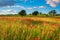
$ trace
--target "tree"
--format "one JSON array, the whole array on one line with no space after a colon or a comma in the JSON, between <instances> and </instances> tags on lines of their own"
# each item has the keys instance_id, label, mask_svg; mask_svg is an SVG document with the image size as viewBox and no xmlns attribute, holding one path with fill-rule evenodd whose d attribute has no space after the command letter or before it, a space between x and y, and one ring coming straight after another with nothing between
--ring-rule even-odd
<instances>
[{"instance_id":1,"label":"tree","mask_svg":"<svg viewBox=\"0 0 60 40\"><path fill-rule=\"evenodd\" d=\"M31 14L34 15L38 15L40 13L37 11L35 11Z\"/></svg>"},{"instance_id":2,"label":"tree","mask_svg":"<svg viewBox=\"0 0 60 40\"><path fill-rule=\"evenodd\" d=\"M53 15L52 16L56 15L56 11L54 10L53 10L49 12L49 15Z\"/></svg>"},{"instance_id":3,"label":"tree","mask_svg":"<svg viewBox=\"0 0 60 40\"><path fill-rule=\"evenodd\" d=\"M25 16L26 15L26 11L25 10L21 10L18 14L22 16Z\"/></svg>"}]
</instances>

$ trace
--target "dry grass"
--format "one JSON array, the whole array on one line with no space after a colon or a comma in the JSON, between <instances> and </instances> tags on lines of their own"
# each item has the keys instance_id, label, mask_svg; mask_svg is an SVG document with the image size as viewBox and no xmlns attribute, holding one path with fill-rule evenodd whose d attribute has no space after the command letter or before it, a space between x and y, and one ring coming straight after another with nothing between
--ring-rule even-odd
<instances>
[{"instance_id":1,"label":"dry grass","mask_svg":"<svg viewBox=\"0 0 60 40\"><path fill-rule=\"evenodd\" d=\"M60 18L55 18L49 17L51 18L47 17L2 17L4 16L0 17L0 40L60 40Z\"/></svg>"}]
</instances>

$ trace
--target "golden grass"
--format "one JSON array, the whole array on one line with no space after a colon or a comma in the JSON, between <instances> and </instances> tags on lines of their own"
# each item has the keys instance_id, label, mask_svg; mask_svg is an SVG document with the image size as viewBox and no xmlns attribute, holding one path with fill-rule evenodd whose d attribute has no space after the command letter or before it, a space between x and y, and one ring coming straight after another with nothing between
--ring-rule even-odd
<instances>
[{"instance_id":1,"label":"golden grass","mask_svg":"<svg viewBox=\"0 0 60 40\"><path fill-rule=\"evenodd\" d=\"M0 17L0 40L60 40L60 18L44 17Z\"/></svg>"}]
</instances>

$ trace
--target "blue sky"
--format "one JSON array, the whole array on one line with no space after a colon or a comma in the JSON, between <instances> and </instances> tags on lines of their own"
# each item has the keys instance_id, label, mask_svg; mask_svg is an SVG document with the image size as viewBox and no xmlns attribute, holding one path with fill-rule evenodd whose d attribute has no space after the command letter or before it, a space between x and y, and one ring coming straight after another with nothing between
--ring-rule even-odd
<instances>
[{"instance_id":1,"label":"blue sky","mask_svg":"<svg viewBox=\"0 0 60 40\"><path fill-rule=\"evenodd\" d=\"M25 9L27 13L32 13L34 11L38 11L43 13L47 13L52 10L56 10L58 14L59 12L60 14L60 0L0 0L0 14L16 14L20 11L24 9L24 11Z\"/></svg>"}]
</instances>

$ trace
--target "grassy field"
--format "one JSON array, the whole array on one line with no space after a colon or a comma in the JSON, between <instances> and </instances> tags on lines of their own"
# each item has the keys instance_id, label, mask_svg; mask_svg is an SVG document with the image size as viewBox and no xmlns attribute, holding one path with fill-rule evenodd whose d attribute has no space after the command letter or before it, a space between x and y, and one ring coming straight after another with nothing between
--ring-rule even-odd
<instances>
[{"instance_id":1,"label":"grassy field","mask_svg":"<svg viewBox=\"0 0 60 40\"><path fill-rule=\"evenodd\" d=\"M19 17L7 16L9 17L5 16L0 16L0 40L60 40L60 18L56 17L21 17L17 16Z\"/></svg>"}]
</instances>

